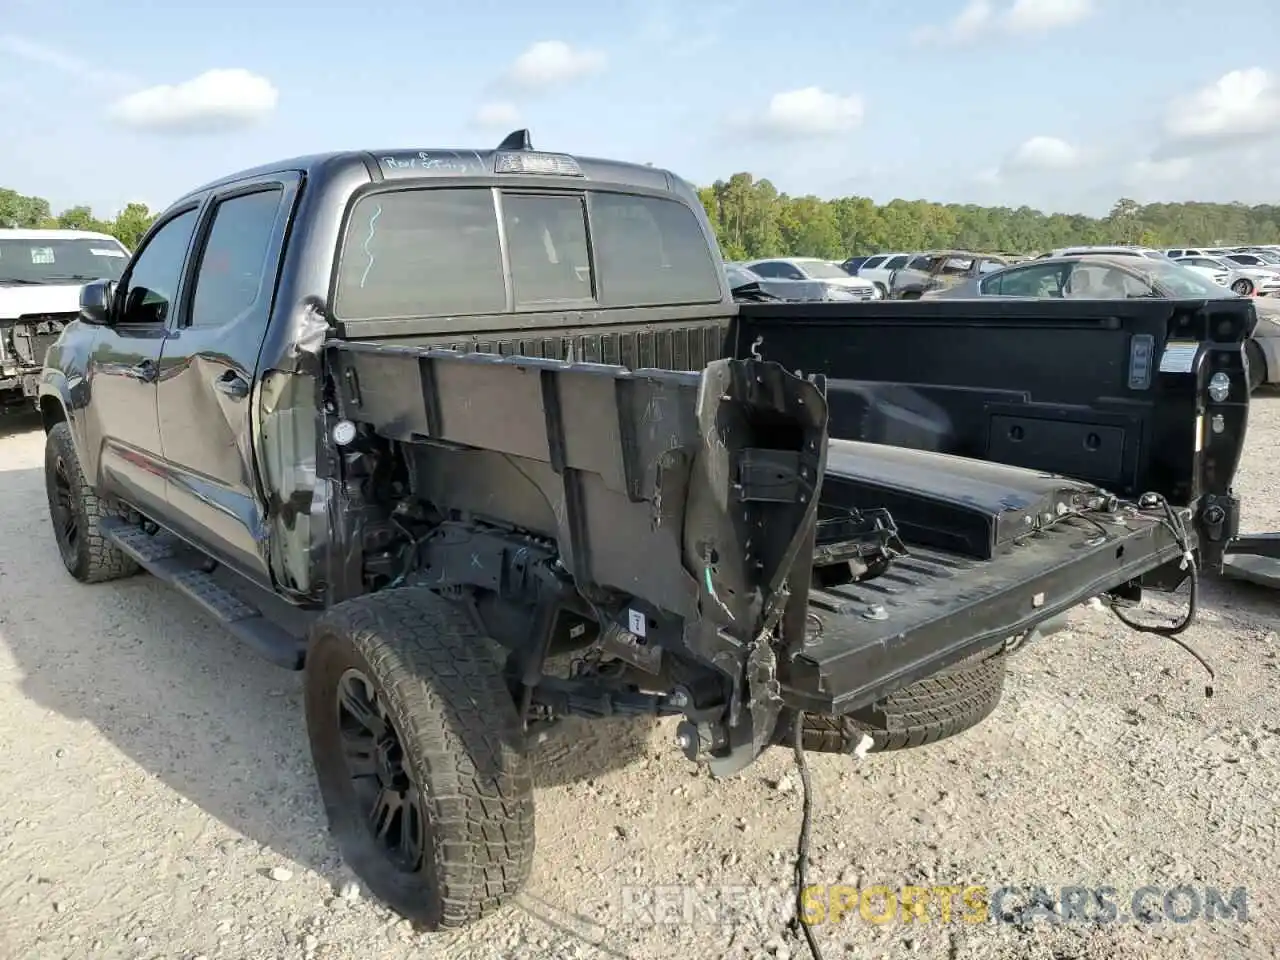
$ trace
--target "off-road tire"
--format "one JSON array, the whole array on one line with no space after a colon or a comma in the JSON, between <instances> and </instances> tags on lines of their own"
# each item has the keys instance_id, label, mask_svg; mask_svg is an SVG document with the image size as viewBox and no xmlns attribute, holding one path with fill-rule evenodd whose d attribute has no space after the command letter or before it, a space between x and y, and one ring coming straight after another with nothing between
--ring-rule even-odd
<instances>
[{"instance_id":1,"label":"off-road tire","mask_svg":"<svg viewBox=\"0 0 1280 960\"><path fill-rule=\"evenodd\" d=\"M1265 357L1261 348L1253 338L1245 340L1245 351L1248 364L1248 380L1249 390L1251 394L1266 382L1268 372Z\"/></svg>"},{"instance_id":2,"label":"off-road tire","mask_svg":"<svg viewBox=\"0 0 1280 960\"><path fill-rule=\"evenodd\" d=\"M137 564L112 544L102 533L101 521L119 512L110 500L99 497L86 481L75 448L69 424L64 421L54 425L46 437L45 468L46 490L54 536L64 566L73 577L84 583L102 583L134 575L140 570ZM70 509L75 525L75 537L70 540L60 520L58 504L60 472L66 483Z\"/></svg>"},{"instance_id":3,"label":"off-road tire","mask_svg":"<svg viewBox=\"0 0 1280 960\"><path fill-rule=\"evenodd\" d=\"M992 713L1002 697L1006 673L1006 656L998 655L966 662L916 682L869 706L838 717L805 714L802 742L805 749L817 752L852 752L866 734L871 736L873 744L869 752L900 750L934 743L973 727Z\"/></svg>"},{"instance_id":4,"label":"off-road tire","mask_svg":"<svg viewBox=\"0 0 1280 960\"><path fill-rule=\"evenodd\" d=\"M331 607L312 627L306 664L305 707L308 733L323 802L340 852L372 894L427 931L463 927L493 912L522 887L530 874L535 844L532 782L517 710L487 643L463 608L425 589L407 587L355 599ZM340 679L353 668L371 680L403 748L404 767L422 797L425 842L421 865L411 873L397 866L372 834L342 753L337 702Z\"/></svg>"}]
</instances>

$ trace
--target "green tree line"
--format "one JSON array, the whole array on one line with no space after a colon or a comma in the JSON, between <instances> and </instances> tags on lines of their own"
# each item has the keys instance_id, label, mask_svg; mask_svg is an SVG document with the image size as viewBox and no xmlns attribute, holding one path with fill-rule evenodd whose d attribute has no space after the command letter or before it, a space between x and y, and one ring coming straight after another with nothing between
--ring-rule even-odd
<instances>
[{"instance_id":1,"label":"green tree line","mask_svg":"<svg viewBox=\"0 0 1280 960\"><path fill-rule=\"evenodd\" d=\"M73 229L99 232L116 236L128 249L133 250L155 217L144 204L130 203L112 220L97 219L89 206L73 206L54 216L49 202L43 198L23 195L11 189L0 188L0 227L36 229Z\"/></svg>"},{"instance_id":2,"label":"green tree line","mask_svg":"<svg viewBox=\"0 0 1280 960\"><path fill-rule=\"evenodd\" d=\"M881 205L858 195L826 201L813 196L792 197L748 173L739 173L699 190L699 196L716 231L725 257L732 260L789 255L841 260L850 256L880 252L954 248L986 252L1034 253L1065 246L1088 244L1139 244L1158 248L1280 243L1280 206L1185 202L1142 205L1130 199L1119 199L1106 217L1059 213L1047 214L1029 207L994 207L896 199Z\"/></svg>"},{"instance_id":3,"label":"green tree line","mask_svg":"<svg viewBox=\"0 0 1280 960\"><path fill-rule=\"evenodd\" d=\"M1153 246L1221 246L1250 243L1280 243L1280 206L1184 202L1141 205L1130 199L1119 199L1106 217L1044 212L1027 207L994 207L896 199L881 205L858 195L825 201L814 196L793 197L778 191L769 181L741 172L698 191L728 260L786 255L839 259L873 252L955 248L992 252L1028 253L1077 244L1131 243ZM155 217L143 204L131 203L112 220L99 220L88 206L74 206L54 216L47 200L0 187L0 227L90 229L114 235L132 250Z\"/></svg>"}]
</instances>

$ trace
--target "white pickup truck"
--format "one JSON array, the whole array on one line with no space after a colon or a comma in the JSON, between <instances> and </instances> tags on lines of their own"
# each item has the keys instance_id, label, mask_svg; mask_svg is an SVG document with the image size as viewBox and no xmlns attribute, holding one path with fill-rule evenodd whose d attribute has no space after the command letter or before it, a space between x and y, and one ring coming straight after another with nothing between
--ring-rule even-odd
<instances>
[{"instance_id":1,"label":"white pickup truck","mask_svg":"<svg viewBox=\"0 0 1280 960\"><path fill-rule=\"evenodd\" d=\"M99 279L118 280L130 253L115 237L95 232L56 229L46 230L0 229L0 409L34 402L38 378L48 346L54 342L67 322L78 316L80 290L85 283Z\"/></svg>"}]
</instances>

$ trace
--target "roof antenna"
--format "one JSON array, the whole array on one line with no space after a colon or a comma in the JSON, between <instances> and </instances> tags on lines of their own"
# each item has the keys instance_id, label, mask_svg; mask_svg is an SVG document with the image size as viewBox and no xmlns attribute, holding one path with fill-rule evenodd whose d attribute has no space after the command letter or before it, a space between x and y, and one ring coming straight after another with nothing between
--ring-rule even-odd
<instances>
[{"instance_id":1,"label":"roof antenna","mask_svg":"<svg viewBox=\"0 0 1280 960\"><path fill-rule=\"evenodd\" d=\"M500 151L511 151L515 150L526 151L532 151L533 147L531 141L529 129L519 129L512 132L502 141L497 149Z\"/></svg>"}]
</instances>

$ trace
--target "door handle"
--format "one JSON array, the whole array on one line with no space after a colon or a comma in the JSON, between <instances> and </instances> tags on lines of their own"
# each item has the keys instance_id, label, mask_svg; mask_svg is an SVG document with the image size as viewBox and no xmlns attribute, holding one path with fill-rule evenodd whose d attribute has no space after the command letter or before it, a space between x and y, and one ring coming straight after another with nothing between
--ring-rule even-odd
<instances>
[{"instance_id":1,"label":"door handle","mask_svg":"<svg viewBox=\"0 0 1280 960\"><path fill-rule=\"evenodd\" d=\"M244 399L249 394L249 383L233 371L227 371L214 383L217 389L234 400Z\"/></svg>"},{"instance_id":2,"label":"door handle","mask_svg":"<svg viewBox=\"0 0 1280 960\"><path fill-rule=\"evenodd\" d=\"M128 369L127 375L142 382L152 382L156 380L158 369L154 360L146 359Z\"/></svg>"}]
</instances>

